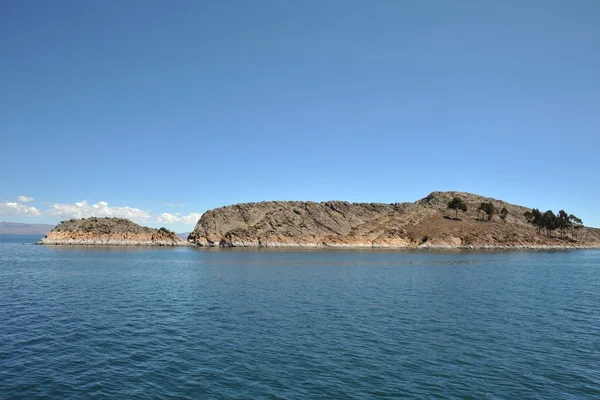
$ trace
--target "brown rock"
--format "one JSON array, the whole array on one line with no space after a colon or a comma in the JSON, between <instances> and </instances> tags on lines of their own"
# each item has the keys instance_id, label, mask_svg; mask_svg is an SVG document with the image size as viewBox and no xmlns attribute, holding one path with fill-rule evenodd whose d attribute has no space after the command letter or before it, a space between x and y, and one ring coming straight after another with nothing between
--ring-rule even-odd
<instances>
[{"instance_id":1,"label":"brown rock","mask_svg":"<svg viewBox=\"0 0 600 400\"><path fill-rule=\"evenodd\" d=\"M64 244L73 245L115 245L140 246L144 245L159 246L178 246L187 245L188 243L166 228L155 229L141 226L126 219L116 218L93 218L86 219L73 219L61 222L39 242L39 244L60 245Z\"/></svg>"},{"instance_id":2,"label":"brown rock","mask_svg":"<svg viewBox=\"0 0 600 400\"><path fill-rule=\"evenodd\" d=\"M566 238L552 237L537 233L535 228L528 224L523 214L528 208L473 194L457 192L435 192L414 203L351 203L340 201L321 202L279 201L237 204L208 211L201 218L188 238L190 242L205 246L277 247L281 246L294 247L308 246L317 247L384 247L407 248L413 247L444 248L523 248L536 247L543 248L600 247L600 229L583 228L578 233L576 242L569 234ZM493 221L479 221L477 209L482 202L491 202L499 210L506 206L509 213L505 223L496 216ZM454 211L448 210L447 203L455 196L461 197L468 204L468 212L459 214L458 221L454 217Z\"/></svg>"}]
</instances>

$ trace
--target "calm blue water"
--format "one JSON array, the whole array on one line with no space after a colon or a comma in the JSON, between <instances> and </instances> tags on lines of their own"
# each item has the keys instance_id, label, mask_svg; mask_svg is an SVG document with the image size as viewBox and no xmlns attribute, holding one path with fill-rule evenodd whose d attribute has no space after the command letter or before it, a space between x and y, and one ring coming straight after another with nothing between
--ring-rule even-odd
<instances>
[{"instance_id":1,"label":"calm blue water","mask_svg":"<svg viewBox=\"0 0 600 400\"><path fill-rule=\"evenodd\" d=\"M490 398L600 398L600 251L546 252L484 252L428 253L368 251L260 251L175 249L46 247L21 244L38 238L0 236L0 398L99 398L245 398L297 399L304 398Z\"/></svg>"}]
</instances>

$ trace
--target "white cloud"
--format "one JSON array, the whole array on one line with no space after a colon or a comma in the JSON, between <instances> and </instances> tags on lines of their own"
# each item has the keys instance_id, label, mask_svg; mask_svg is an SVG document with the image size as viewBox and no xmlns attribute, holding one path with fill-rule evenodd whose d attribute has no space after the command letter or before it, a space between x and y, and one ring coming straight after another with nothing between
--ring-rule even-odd
<instances>
[{"instance_id":1,"label":"white cloud","mask_svg":"<svg viewBox=\"0 0 600 400\"><path fill-rule=\"evenodd\" d=\"M151 218L150 214L146 211L137 208L127 207L110 207L107 202L101 201L95 204L90 205L85 201L67 204L55 204L47 212L48 215L52 215L63 219L97 217L113 217L126 218L138 222L145 222Z\"/></svg>"},{"instance_id":2,"label":"white cloud","mask_svg":"<svg viewBox=\"0 0 600 400\"><path fill-rule=\"evenodd\" d=\"M33 201L33 198L24 195L20 195L17 202L0 202L0 216L15 216L19 215L32 216L48 215L56 217L61 220L74 218L105 217L114 217L125 218L140 223L159 223L167 225L177 224L194 226L203 214L201 213L191 213L187 214L163 212L157 218L150 214L150 212L137 208L125 206L119 206L111 207L106 201L101 201L94 204L90 204L85 200L73 203L55 203L45 210L41 211L34 207L28 206L22 203ZM175 207L184 206L181 203L170 203Z\"/></svg>"},{"instance_id":3,"label":"white cloud","mask_svg":"<svg viewBox=\"0 0 600 400\"><path fill-rule=\"evenodd\" d=\"M177 223L181 223L185 225L195 225L198 221L202 215L201 213L192 213L185 215L181 216L180 214L176 213L175 214L169 213L162 213L157 219L158 222L168 224Z\"/></svg>"},{"instance_id":4,"label":"white cloud","mask_svg":"<svg viewBox=\"0 0 600 400\"><path fill-rule=\"evenodd\" d=\"M180 217L174 214L168 213L162 213L157 219L158 222L169 224L174 223L180 221Z\"/></svg>"},{"instance_id":5,"label":"white cloud","mask_svg":"<svg viewBox=\"0 0 600 400\"><path fill-rule=\"evenodd\" d=\"M0 204L0 216L28 215L29 216L37 216L41 215L40 211L34 207L29 207L25 205L14 202L5 202Z\"/></svg>"},{"instance_id":6,"label":"white cloud","mask_svg":"<svg viewBox=\"0 0 600 400\"><path fill-rule=\"evenodd\" d=\"M181 221L183 224L194 225L195 225L203 214L201 213L191 213L182 217L181 216Z\"/></svg>"},{"instance_id":7,"label":"white cloud","mask_svg":"<svg viewBox=\"0 0 600 400\"><path fill-rule=\"evenodd\" d=\"M18 195L18 201L24 203L29 202L35 200L31 197L28 197L24 195L20 195L19 197Z\"/></svg>"}]
</instances>

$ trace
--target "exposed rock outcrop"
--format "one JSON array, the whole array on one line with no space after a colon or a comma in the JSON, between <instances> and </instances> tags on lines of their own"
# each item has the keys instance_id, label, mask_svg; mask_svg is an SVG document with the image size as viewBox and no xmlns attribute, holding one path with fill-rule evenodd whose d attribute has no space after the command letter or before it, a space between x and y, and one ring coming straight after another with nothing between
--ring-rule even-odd
<instances>
[{"instance_id":1,"label":"exposed rock outcrop","mask_svg":"<svg viewBox=\"0 0 600 400\"><path fill-rule=\"evenodd\" d=\"M176 236L174 232L164 228L156 229L141 226L126 219L116 218L93 218L84 219L73 219L61 222L38 243L48 245L104 245L127 246L184 246L190 243Z\"/></svg>"},{"instance_id":2,"label":"exposed rock outcrop","mask_svg":"<svg viewBox=\"0 0 600 400\"><path fill-rule=\"evenodd\" d=\"M201 246L240 247L335 247L446 248L573 248L600 247L600 229L584 228L577 231L577 240L571 235L548 237L529 224L523 215L527 208L472 194L456 192L433 192L429 196L414 203L351 203L340 201L321 202L277 201L239 204L215 209L204 213L187 240ZM509 213L505 223L497 216L491 221L480 220L477 210L481 202L492 202L498 210L506 207ZM454 212L447 209L447 204L455 195L461 198L468 204L468 212L459 214L458 220L454 219Z\"/></svg>"}]
</instances>

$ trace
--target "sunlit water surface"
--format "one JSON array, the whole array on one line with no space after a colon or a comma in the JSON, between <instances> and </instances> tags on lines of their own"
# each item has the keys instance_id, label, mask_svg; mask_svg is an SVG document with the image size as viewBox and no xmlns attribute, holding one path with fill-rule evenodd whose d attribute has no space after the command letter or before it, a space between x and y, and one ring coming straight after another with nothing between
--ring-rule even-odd
<instances>
[{"instance_id":1,"label":"sunlit water surface","mask_svg":"<svg viewBox=\"0 0 600 400\"><path fill-rule=\"evenodd\" d=\"M146 248L52 247L30 245L37 237L0 236L0 398L190 398L267 398L278 399L323 398L562 398L600 398L600 251L539 252L259 251Z\"/></svg>"}]
</instances>

